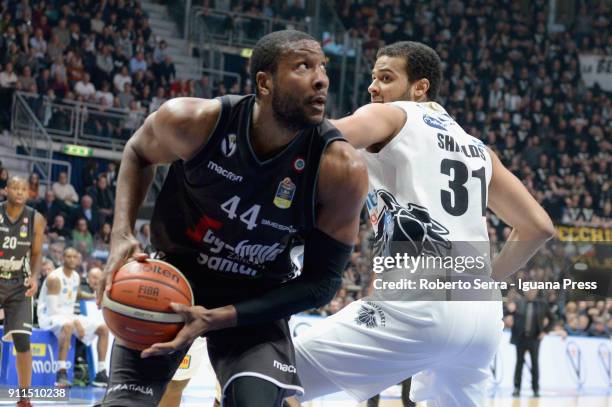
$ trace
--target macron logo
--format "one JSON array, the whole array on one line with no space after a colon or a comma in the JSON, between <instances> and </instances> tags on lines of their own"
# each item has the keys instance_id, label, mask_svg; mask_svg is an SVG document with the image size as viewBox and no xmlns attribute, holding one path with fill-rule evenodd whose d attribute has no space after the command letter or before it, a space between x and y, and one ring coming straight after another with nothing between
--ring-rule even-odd
<instances>
[{"instance_id":1,"label":"macron logo","mask_svg":"<svg viewBox=\"0 0 612 407\"><path fill-rule=\"evenodd\" d=\"M284 372L295 373L296 373L296 369L293 365L283 364L276 360L274 360L273 363L274 368L278 369Z\"/></svg>"},{"instance_id":2,"label":"macron logo","mask_svg":"<svg viewBox=\"0 0 612 407\"><path fill-rule=\"evenodd\" d=\"M213 171L222 176L234 182L241 182L243 181L243 177L232 172L224 168L212 161L208 161L208 168Z\"/></svg>"}]
</instances>

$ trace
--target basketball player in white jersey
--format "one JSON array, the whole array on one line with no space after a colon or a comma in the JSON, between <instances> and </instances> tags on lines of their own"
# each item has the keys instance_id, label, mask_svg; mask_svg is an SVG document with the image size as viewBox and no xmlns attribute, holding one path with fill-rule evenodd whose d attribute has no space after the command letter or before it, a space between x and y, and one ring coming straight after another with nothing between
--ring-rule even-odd
<instances>
[{"instance_id":1,"label":"basketball player in white jersey","mask_svg":"<svg viewBox=\"0 0 612 407\"><path fill-rule=\"evenodd\" d=\"M77 299L95 299L95 294L81 292L80 286L80 277L76 270L80 262L80 255L76 249L69 247L64 250L63 261L63 266L56 269L48 275L42 286L38 302L37 312L40 328L52 330L59 342L58 371L55 385L59 387L67 387L71 385L67 375L67 357L70 345L70 340L73 333L86 345L90 345L97 335L98 339L97 347L98 355L98 371L92 383L95 387L106 387L108 380L106 372L106 354L108 346L108 329L105 324L82 315L74 315L74 307Z\"/></svg>"},{"instance_id":2,"label":"basketball player in white jersey","mask_svg":"<svg viewBox=\"0 0 612 407\"><path fill-rule=\"evenodd\" d=\"M555 233L549 217L516 177L507 170L496 156L478 140L467 134L439 104L435 103L441 80L441 62L435 51L421 43L401 42L379 49L369 91L373 103L358 109L354 115L332 122L355 147L365 149L363 156L368 166L370 189L368 208L376 235L375 254L389 255L390 243L395 242L411 247L413 241L427 255L436 255L437 249L446 250L460 242L489 242L485 215L487 207L513 228L509 241L520 241L521 245L507 243L492 262L492 277L499 282L523 266L542 244ZM461 407L484 406L488 367L498 347L503 325L501 301L412 301L410 291L405 291L401 301L387 301L383 292L369 300L357 300L295 339L296 367L305 390L304 401L343 390L358 400L364 400L414 375L410 399L418 401L428 400L428 406Z\"/></svg>"}]
</instances>

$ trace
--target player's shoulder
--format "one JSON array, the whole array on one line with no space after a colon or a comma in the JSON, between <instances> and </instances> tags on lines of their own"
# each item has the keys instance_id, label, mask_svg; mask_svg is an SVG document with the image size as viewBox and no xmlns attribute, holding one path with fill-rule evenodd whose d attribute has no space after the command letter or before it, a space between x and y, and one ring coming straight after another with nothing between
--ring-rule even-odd
<instances>
[{"instance_id":1,"label":"player's shoulder","mask_svg":"<svg viewBox=\"0 0 612 407\"><path fill-rule=\"evenodd\" d=\"M174 127L192 126L200 124L204 121L216 120L221 110L221 102L217 99L206 99L187 97L182 97L169 100L162 104L156 113L156 124Z\"/></svg>"}]
</instances>

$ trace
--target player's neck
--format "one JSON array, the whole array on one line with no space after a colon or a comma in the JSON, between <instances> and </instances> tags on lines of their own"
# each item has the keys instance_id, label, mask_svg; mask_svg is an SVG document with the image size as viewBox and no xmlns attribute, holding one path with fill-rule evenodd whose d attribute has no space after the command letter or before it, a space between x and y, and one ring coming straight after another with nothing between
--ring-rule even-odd
<instances>
[{"instance_id":1,"label":"player's neck","mask_svg":"<svg viewBox=\"0 0 612 407\"><path fill-rule=\"evenodd\" d=\"M24 209L25 205L18 205L7 201L6 210L6 212L11 221L14 221L18 219L21 215Z\"/></svg>"},{"instance_id":2,"label":"player's neck","mask_svg":"<svg viewBox=\"0 0 612 407\"><path fill-rule=\"evenodd\" d=\"M257 157L261 159L269 158L281 150L291 142L300 132L293 129L289 129L277 121L274 117L271 106L265 107L256 102L253 108L250 132L250 142Z\"/></svg>"},{"instance_id":3,"label":"player's neck","mask_svg":"<svg viewBox=\"0 0 612 407\"><path fill-rule=\"evenodd\" d=\"M72 274L74 270L75 269L66 268L68 267L63 266L62 268L63 272L66 277L70 277Z\"/></svg>"}]
</instances>

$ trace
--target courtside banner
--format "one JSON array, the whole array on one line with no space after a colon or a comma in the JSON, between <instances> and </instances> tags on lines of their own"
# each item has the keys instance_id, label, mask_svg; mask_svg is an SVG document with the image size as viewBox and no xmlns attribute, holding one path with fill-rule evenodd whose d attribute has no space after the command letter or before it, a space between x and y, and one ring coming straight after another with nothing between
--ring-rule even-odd
<instances>
[{"instance_id":1,"label":"courtside banner","mask_svg":"<svg viewBox=\"0 0 612 407\"><path fill-rule=\"evenodd\" d=\"M385 241L381 238L375 244L371 258L372 284L373 290L370 300L377 301L500 301L502 297L513 291L524 292L535 289L565 293L571 300L604 300L612 295L612 243L554 240L547 243L532 256L533 250L540 242L459 242L440 239L426 239L417 243L410 241ZM502 278L504 266L516 259L532 257L526 266L507 278ZM497 262L498 257L512 260Z\"/></svg>"},{"instance_id":2,"label":"courtside banner","mask_svg":"<svg viewBox=\"0 0 612 407\"><path fill-rule=\"evenodd\" d=\"M588 87L593 87L596 83L603 89L609 92L612 91L612 56L607 55L579 54L581 76L583 80Z\"/></svg>"}]
</instances>

